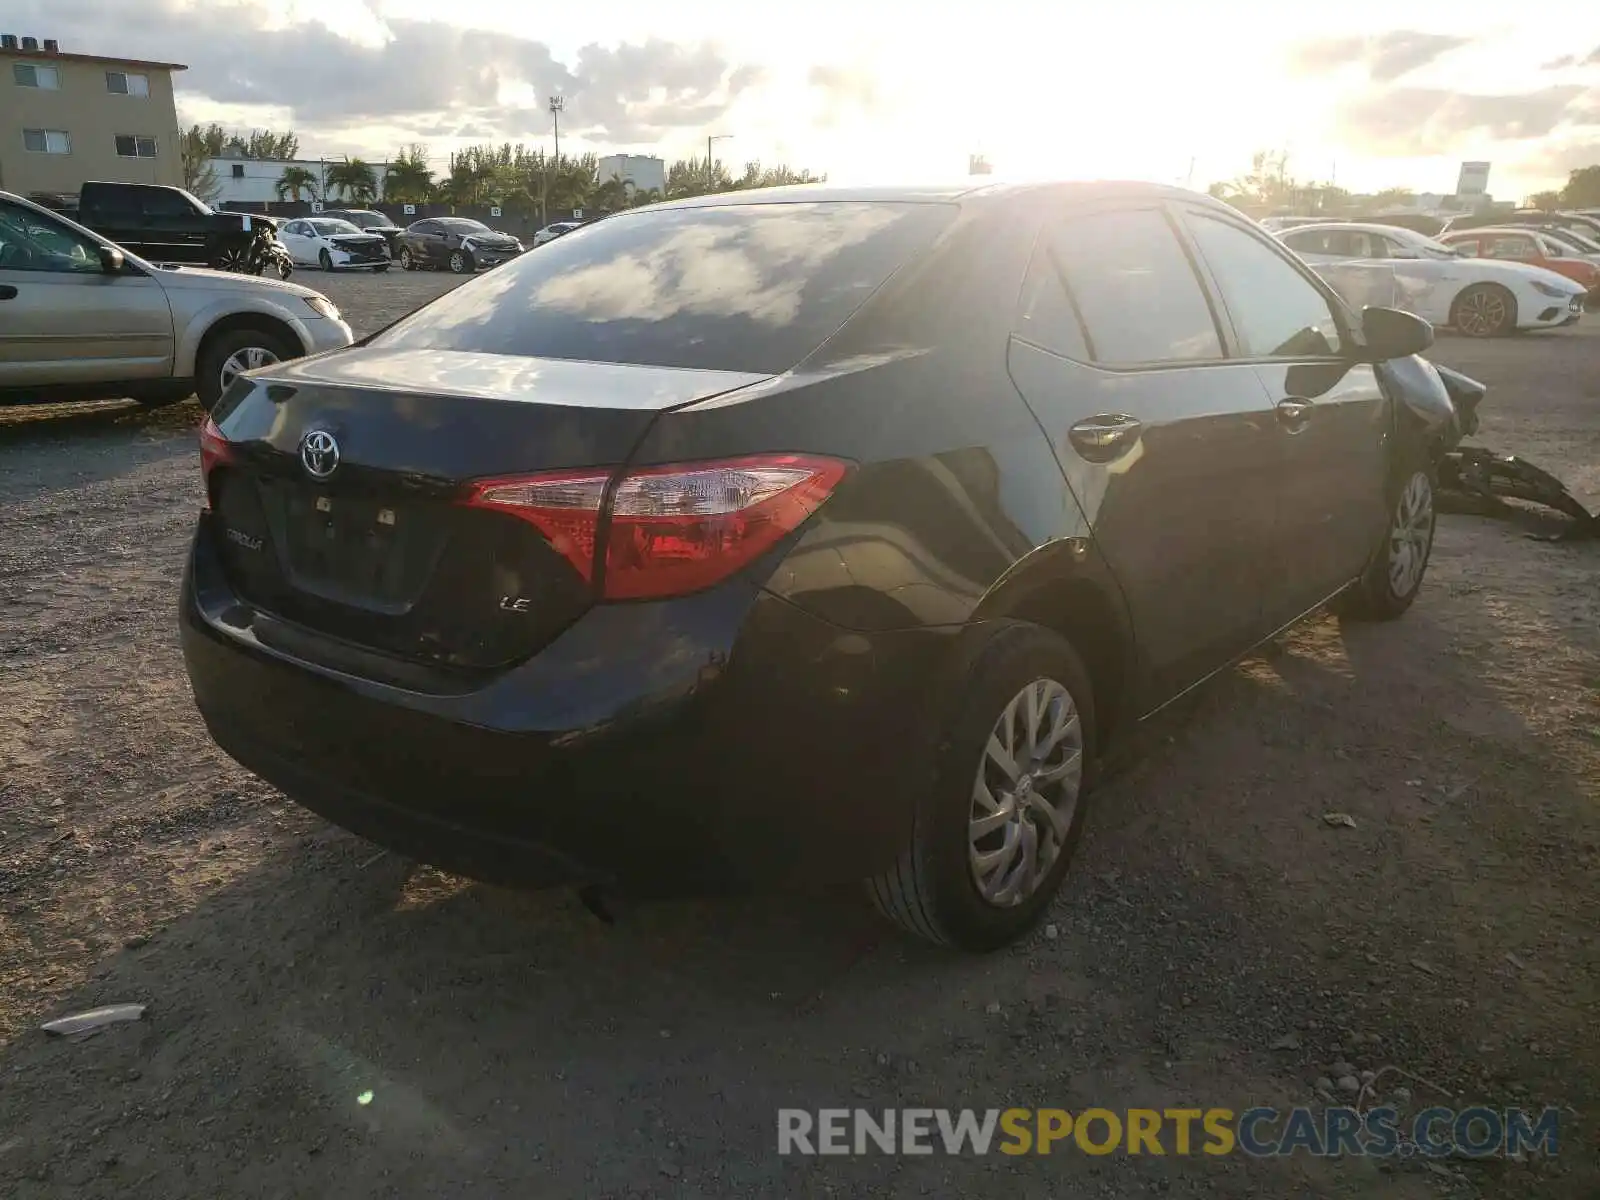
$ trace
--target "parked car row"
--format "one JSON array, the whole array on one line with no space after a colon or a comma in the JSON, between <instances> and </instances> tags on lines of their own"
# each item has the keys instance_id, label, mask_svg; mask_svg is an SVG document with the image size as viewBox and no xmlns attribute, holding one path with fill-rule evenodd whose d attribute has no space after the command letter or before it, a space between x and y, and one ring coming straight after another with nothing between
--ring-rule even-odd
<instances>
[{"instance_id":1,"label":"parked car row","mask_svg":"<svg viewBox=\"0 0 1600 1200\"><path fill-rule=\"evenodd\" d=\"M1378 264L1394 281L1396 292L1393 302L1433 323L1472 337L1494 337L1525 330L1562 327L1579 321L1586 298L1600 280L1600 268L1575 256L1540 257L1543 250L1553 247L1528 234L1479 231L1434 239L1401 227L1365 223L1327 222L1292 226L1277 233L1278 239L1308 262L1341 283L1351 278L1350 264Z\"/></svg>"}]
</instances>

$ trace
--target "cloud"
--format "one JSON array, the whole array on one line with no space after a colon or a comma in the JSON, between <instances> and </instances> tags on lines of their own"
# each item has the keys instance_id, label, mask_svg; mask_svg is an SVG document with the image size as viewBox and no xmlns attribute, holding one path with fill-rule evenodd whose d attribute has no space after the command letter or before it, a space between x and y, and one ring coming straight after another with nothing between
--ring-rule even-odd
<instances>
[{"instance_id":1,"label":"cloud","mask_svg":"<svg viewBox=\"0 0 1600 1200\"><path fill-rule=\"evenodd\" d=\"M1600 165L1600 135L1585 139L1580 139L1565 143L1541 146L1537 152L1512 164L1518 176L1565 181L1572 171L1586 167Z\"/></svg>"},{"instance_id":2,"label":"cloud","mask_svg":"<svg viewBox=\"0 0 1600 1200\"><path fill-rule=\"evenodd\" d=\"M1377 36L1322 39L1302 43L1292 50L1292 65L1303 74L1322 74L1353 65L1363 66L1372 80L1381 83L1392 82L1417 69L1470 42L1471 38L1406 30L1393 30Z\"/></svg>"},{"instance_id":3,"label":"cloud","mask_svg":"<svg viewBox=\"0 0 1600 1200\"><path fill-rule=\"evenodd\" d=\"M615 46L585 45L572 63L559 61L546 43L443 21L383 19L373 41L355 41L318 22L274 27L266 7L254 0L190 7L175 0L146 0L137 21L129 22L124 4L96 0L22 0L21 12L7 18L8 27L48 28L69 49L186 62L191 69L176 78L181 97L234 105L268 105L288 108L297 124L314 128L352 127L380 122L430 132L445 124L470 128L487 136L513 138L545 133L550 126L546 97L564 95L563 129L624 145L653 141L672 130L713 122L742 92L763 80L761 68L730 63L711 43L687 45L654 38Z\"/></svg>"},{"instance_id":4,"label":"cloud","mask_svg":"<svg viewBox=\"0 0 1600 1200\"><path fill-rule=\"evenodd\" d=\"M1397 88L1368 93L1344 104L1337 112L1337 124L1343 139L1364 151L1379 154L1418 156L1449 153L1465 137L1513 140L1540 138L1563 126L1582 126L1600 122L1593 104L1600 96L1577 86L1555 86L1524 94L1496 95L1461 93L1439 89Z\"/></svg>"},{"instance_id":5,"label":"cloud","mask_svg":"<svg viewBox=\"0 0 1600 1200\"><path fill-rule=\"evenodd\" d=\"M1543 64L1541 69L1548 70L1561 70L1577 66L1600 65L1600 46L1596 48L1584 57L1574 54L1564 55Z\"/></svg>"}]
</instances>

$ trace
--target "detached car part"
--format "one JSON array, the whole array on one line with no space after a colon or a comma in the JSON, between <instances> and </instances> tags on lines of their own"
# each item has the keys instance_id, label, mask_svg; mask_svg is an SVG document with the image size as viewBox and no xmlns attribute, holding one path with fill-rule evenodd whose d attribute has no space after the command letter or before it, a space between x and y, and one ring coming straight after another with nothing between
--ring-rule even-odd
<instances>
[{"instance_id":1,"label":"detached car part","mask_svg":"<svg viewBox=\"0 0 1600 1200\"><path fill-rule=\"evenodd\" d=\"M1456 492L1500 506L1502 498L1517 499L1551 508L1571 518L1573 523L1555 537L1541 540L1572 540L1600 536L1600 517L1590 513L1555 476L1514 455L1498 454L1482 447L1454 448L1444 455L1439 467L1439 484L1442 489Z\"/></svg>"}]
</instances>

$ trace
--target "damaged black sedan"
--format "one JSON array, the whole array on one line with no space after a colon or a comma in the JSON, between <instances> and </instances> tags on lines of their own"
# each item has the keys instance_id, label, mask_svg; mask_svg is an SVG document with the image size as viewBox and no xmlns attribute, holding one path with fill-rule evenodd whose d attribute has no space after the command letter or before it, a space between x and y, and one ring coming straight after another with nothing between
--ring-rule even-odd
<instances>
[{"instance_id":1,"label":"damaged black sedan","mask_svg":"<svg viewBox=\"0 0 1600 1200\"><path fill-rule=\"evenodd\" d=\"M888 917L924 938L981 951L1019 937L1052 902L1079 842L1098 761L1146 716L1329 600L1355 618L1398 618L1419 595L1434 540L1436 462L1464 431L1443 376L1420 360L1432 328L1392 308L1355 312L1291 254L1227 206L1175 188L1120 184L865 190L826 186L733 193L631 211L578 230L451 292L352 349L243 376L217 406L201 438L206 497L182 588L182 643L196 701L218 744L295 799L382 844L479 879L678 890L859 880Z\"/></svg>"}]
</instances>

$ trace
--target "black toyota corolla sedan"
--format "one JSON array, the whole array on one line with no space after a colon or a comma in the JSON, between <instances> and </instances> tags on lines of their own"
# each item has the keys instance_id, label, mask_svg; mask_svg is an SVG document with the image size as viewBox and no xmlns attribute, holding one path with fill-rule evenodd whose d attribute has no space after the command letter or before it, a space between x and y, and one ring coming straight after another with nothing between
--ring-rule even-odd
<instances>
[{"instance_id":1,"label":"black toyota corolla sedan","mask_svg":"<svg viewBox=\"0 0 1600 1200\"><path fill-rule=\"evenodd\" d=\"M1369 618L1397 617L1418 594L1434 536L1433 462L1455 421L1421 320L1384 308L1355 315L1291 253L1228 207L1182 190L1130 183L911 190L781 189L707 197L632 211L581 229L449 293L354 347L242 376L219 401L201 436L206 497L182 590L182 643L200 713L223 749L296 800L387 847L478 879L658 889L864 880L882 911L916 934L975 950L1003 945L1036 920L1066 873L1099 757L1149 713L1327 600Z\"/></svg>"}]
</instances>

